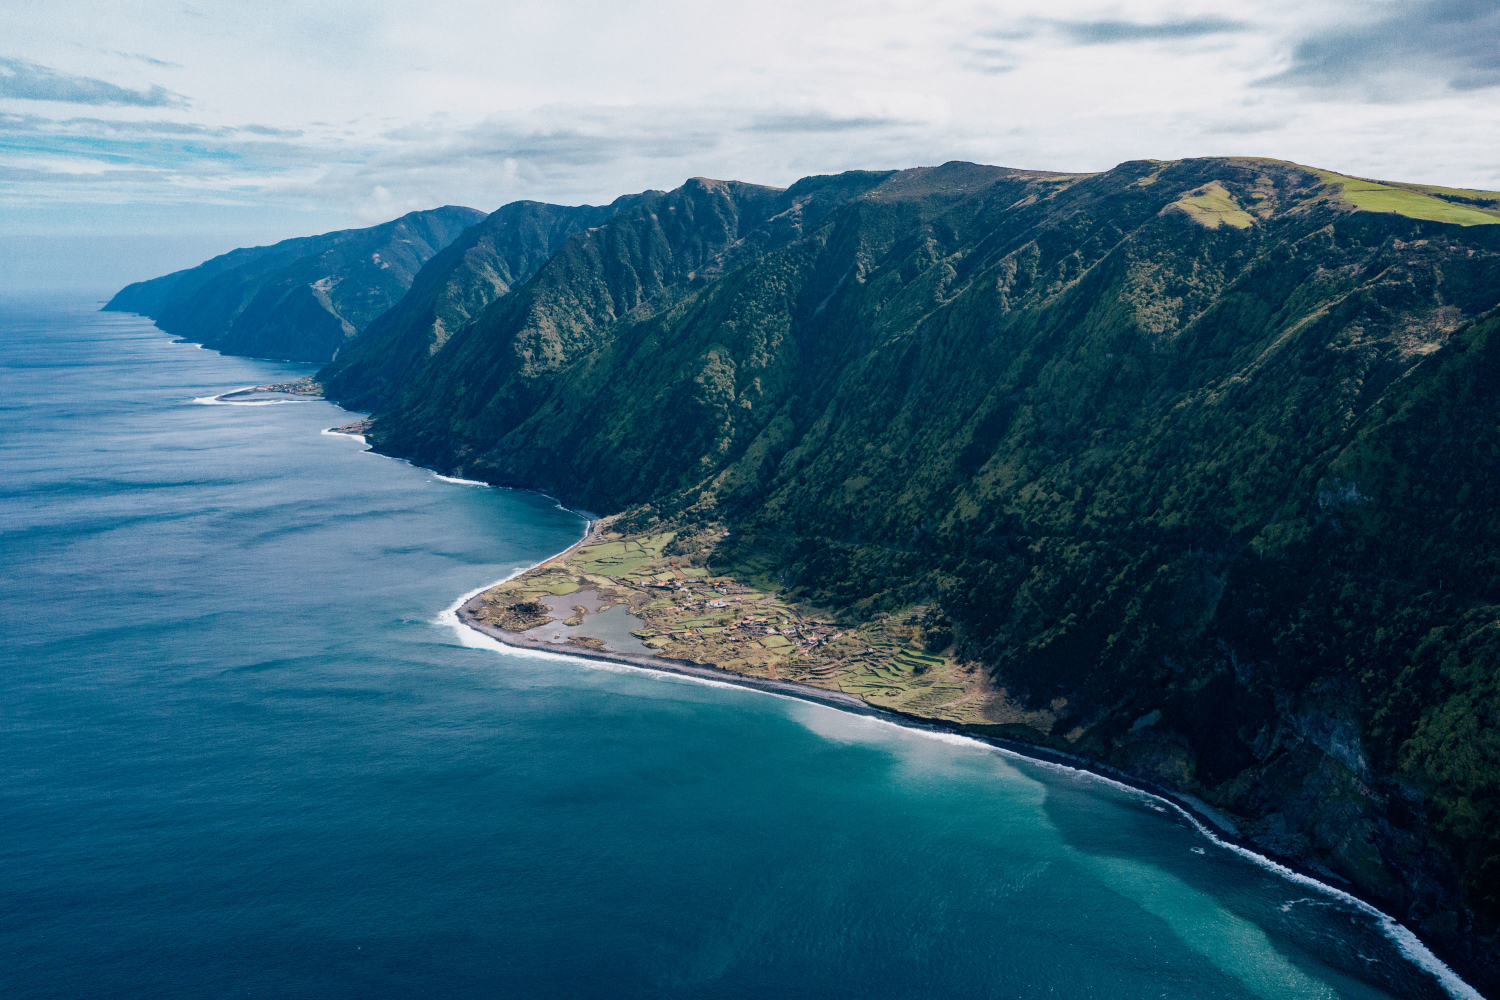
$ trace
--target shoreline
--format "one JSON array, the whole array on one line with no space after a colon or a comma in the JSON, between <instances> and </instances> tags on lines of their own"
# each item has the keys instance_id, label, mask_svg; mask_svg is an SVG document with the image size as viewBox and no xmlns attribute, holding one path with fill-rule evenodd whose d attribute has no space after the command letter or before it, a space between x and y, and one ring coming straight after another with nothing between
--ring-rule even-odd
<instances>
[{"instance_id":1,"label":"shoreline","mask_svg":"<svg viewBox=\"0 0 1500 1000\"><path fill-rule=\"evenodd\" d=\"M555 643L532 639L479 621L474 617L471 606L480 599L476 596L462 603L455 612L461 624L512 648L594 660L725 683L740 687L785 695L832 706L859 714L874 715L893 715L887 710L878 708L842 692L826 690L784 680L752 677L707 664L640 654L595 650L582 645Z\"/></svg>"},{"instance_id":2,"label":"shoreline","mask_svg":"<svg viewBox=\"0 0 1500 1000\"><path fill-rule=\"evenodd\" d=\"M527 568L461 597L449 610L456 624L512 649L594 661L690 678L791 698L871 718L913 731L959 737L1034 763L1086 774L1098 780L1152 797L1172 807L1211 842L1293 882L1338 899L1373 918L1401 955L1435 979L1440 989L1456 1000L1485 1000L1484 996L1442 960L1420 936L1351 886L1346 888L1324 881L1330 876L1308 869L1296 860L1272 854L1240 836L1232 822L1205 803L1100 763L1060 751L978 731L962 723L926 718L871 704L846 693L785 680L749 676L708 664L657 656L597 650L578 644L563 644L530 639L478 620L473 613L482 593L525 572L563 558L588 542L601 520L587 520L583 536L567 548Z\"/></svg>"},{"instance_id":3,"label":"shoreline","mask_svg":"<svg viewBox=\"0 0 1500 1000\"><path fill-rule=\"evenodd\" d=\"M1234 827L1209 807L1154 784L1081 757L1034 744L977 731L962 723L922 717L875 705L848 694L791 681L750 676L708 664L670 658L592 649L587 646L538 641L477 620L471 608L479 599L477 595L462 602L454 611L460 624L514 649L593 660L716 682L742 688L781 695L883 720L906 729L960 736L1044 764L1066 767L1167 801L1203 826L1218 831L1215 836L1233 839L1246 850L1255 850L1247 841L1241 841ZM1322 882L1317 873L1295 869L1295 862L1267 857L1256 850L1258 856L1313 879L1333 893L1346 891Z\"/></svg>"},{"instance_id":4,"label":"shoreline","mask_svg":"<svg viewBox=\"0 0 1500 1000\"><path fill-rule=\"evenodd\" d=\"M196 397L193 402L202 405L225 405L258 406L325 400L320 389L308 388L316 385L309 376L290 382L255 385L226 391L212 396Z\"/></svg>"}]
</instances>

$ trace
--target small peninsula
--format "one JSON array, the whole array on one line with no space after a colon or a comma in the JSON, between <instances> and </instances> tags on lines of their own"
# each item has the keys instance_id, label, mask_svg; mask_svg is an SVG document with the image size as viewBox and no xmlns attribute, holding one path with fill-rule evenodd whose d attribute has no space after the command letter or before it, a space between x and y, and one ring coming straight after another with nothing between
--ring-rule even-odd
<instances>
[{"instance_id":1,"label":"small peninsula","mask_svg":"<svg viewBox=\"0 0 1500 1000\"><path fill-rule=\"evenodd\" d=\"M624 662L672 669L679 664L706 666L745 677L787 682L821 691L839 692L869 705L924 719L984 727L1004 722L1046 728L1052 720L1026 711L993 686L982 665L955 657L951 632L939 626L940 612L921 604L861 622L709 570L705 564L723 527L713 524L695 532L663 531L637 537L614 528L615 518L594 523L584 542L520 575L485 591L459 609L464 621L509 644L581 655L599 654ZM637 646L589 627L616 608L630 615ZM553 621L565 626L545 638L536 634Z\"/></svg>"}]
</instances>

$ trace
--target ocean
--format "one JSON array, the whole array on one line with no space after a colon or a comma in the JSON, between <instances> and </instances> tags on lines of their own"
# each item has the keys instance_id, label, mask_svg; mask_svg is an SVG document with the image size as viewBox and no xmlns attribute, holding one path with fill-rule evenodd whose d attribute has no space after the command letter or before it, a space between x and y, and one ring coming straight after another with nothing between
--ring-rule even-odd
<instances>
[{"instance_id":1,"label":"ocean","mask_svg":"<svg viewBox=\"0 0 1500 1000\"><path fill-rule=\"evenodd\" d=\"M447 614L460 596L565 548L582 534L582 516L539 494L448 481L324 430L354 418L326 401L217 405L218 392L311 374L312 366L228 357L174 341L142 318L100 312L93 298L0 301L0 904L0 984L6 997L555 997L1432 998L1474 994L1360 904L1280 873L1216 840L1165 802L1085 774L782 696L537 653L490 648Z\"/></svg>"}]
</instances>

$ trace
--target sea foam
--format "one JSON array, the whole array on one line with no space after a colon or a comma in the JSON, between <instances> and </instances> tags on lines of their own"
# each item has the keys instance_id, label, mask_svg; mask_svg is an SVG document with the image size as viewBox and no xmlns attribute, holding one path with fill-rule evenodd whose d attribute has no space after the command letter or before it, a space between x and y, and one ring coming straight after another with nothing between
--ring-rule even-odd
<instances>
[{"instance_id":1,"label":"sea foam","mask_svg":"<svg viewBox=\"0 0 1500 1000\"><path fill-rule=\"evenodd\" d=\"M194 404L207 405L260 406L307 402L314 400L287 399L271 400L250 400L242 401L223 399L223 396L256 388L256 386L249 386L238 389L228 390L217 395L192 398Z\"/></svg>"},{"instance_id":2,"label":"sea foam","mask_svg":"<svg viewBox=\"0 0 1500 1000\"><path fill-rule=\"evenodd\" d=\"M343 438L353 439L368 448L368 443L364 435L340 431L332 428L328 428L320 431L321 435Z\"/></svg>"}]
</instances>

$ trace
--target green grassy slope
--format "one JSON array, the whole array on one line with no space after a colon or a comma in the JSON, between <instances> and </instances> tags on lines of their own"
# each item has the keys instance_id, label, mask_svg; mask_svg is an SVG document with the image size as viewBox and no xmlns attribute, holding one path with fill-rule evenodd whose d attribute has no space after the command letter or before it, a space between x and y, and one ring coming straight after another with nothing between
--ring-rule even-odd
<instances>
[{"instance_id":1,"label":"green grassy slope","mask_svg":"<svg viewBox=\"0 0 1500 1000\"><path fill-rule=\"evenodd\" d=\"M1374 181L1320 171L1322 178L1338 188L1341 199L1364 211L1399 214L1411 218L1465 225L1500 224L1500 193Z\"/></svg>"},{"instance_id":2,"label":"green grassy slope","mask_svg":"<svg viewBox=\"0 0 1500 1000\"><path fill-rule=\"evenodd\" d=\"M1500 633L1500 229L1444 212L1489 214L1485 195L1389 184L1368 188L1295 164L1240 158L1128 163L1099 175L1050 175L967 164L807 180L785 191L697 181L574 236L528 283L494 301L391 394L370 435L380 449L497 483L538 486L595 509L626 509L636 528L715 519L735 527L715 556L720 570L753 564L805 597L861 616L936 599L962 655L983 660L1016 699L1050 709L1044 739L1206 798L1238 816L1256 841L1348 879L1477 967L1494 975L1500 772Z\"/></svg>"}]
</instances>

